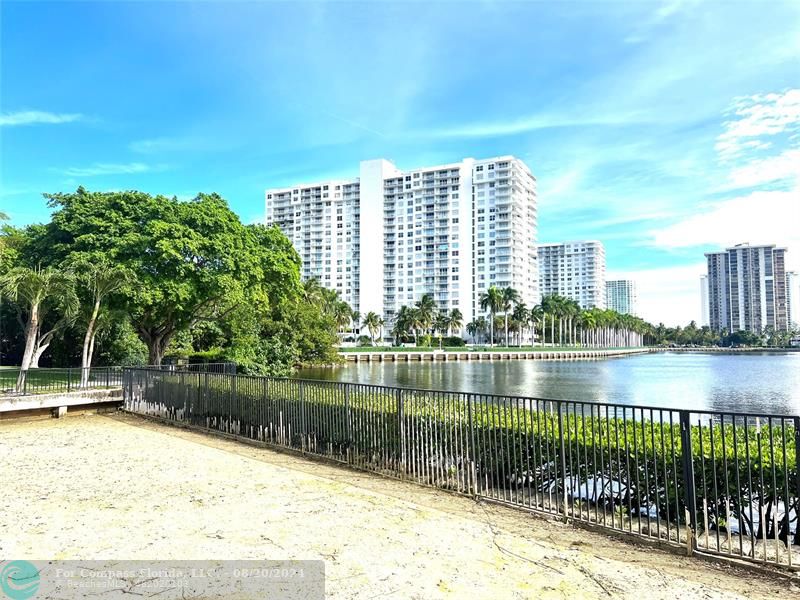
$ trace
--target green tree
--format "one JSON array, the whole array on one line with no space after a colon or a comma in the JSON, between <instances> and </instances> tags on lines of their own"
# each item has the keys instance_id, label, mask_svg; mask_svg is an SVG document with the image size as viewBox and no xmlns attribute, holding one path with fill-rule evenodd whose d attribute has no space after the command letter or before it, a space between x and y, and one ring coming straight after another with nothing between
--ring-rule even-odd
<instances>
[{"instance_id":1,"label":"green tree","mask_svg":"<svg viewBox=\"0 0 800 600\"><path fill-rule=\"evenodd\" d=\"M516 289L509 287L501 288L502 301L501 299L501 308L504 314L505 344L507 348L509 346L508 325L509 315L514 305L520 301L520 297L518 292Z\"/></svg>"},{"instance_id":2,"label":"green tree","mask_svg":"<svg viewBox=\"0 0 800 600\"><path fill-rule=\"evenodd\" d=\"M106 260L101 260L97 262L83 261L76 262L73 267L78 274L77 279L80 286L88 295L86 322L86 329L83 342L81 358L81 387L87 386L96 337L100 325L106 327L110 326L111 313L107 311L101 312L104 303L110 295L122 289L129 282L129 272L125 268L110 263Z\"/></svg>"},{"instance_id":3,"label":"green tree","mask_svg":"<svg viewBox=\"0 0 800 600\"><path fill-rule=\"evenodd\" d=\"M489 320L490 336L490 345L494 345L494 328L495 314L501 310L503 305L503 295L501 290L494 286L490 286L487 291L481 293L479 297L479 304L482 310L489 312L490 316Z\"/></svg>"},{"instance_id":4,"label":"green tree","mask_svg":"<svg viewBox=\"0 0 800 600\"><path fill-rule=\"evenodd\" d=\"M384 325L384 321L377 313L370 311L365 316L362 323L362 327L366 327L370 334L371 341L373 346L375 345L375 337Z\"/></svg>"},{"instance_id":5,"label":"green tree","mask_svg":"<svg viewBox=\"0 0 800 600\"><path fill-rule=\"evenodd\" d=\"M258 225L244 226L218 194L200 194L190 202L132 191L100 193L79 188L75 193L46 195L55 210L42 243L46 245L57 262L72 254L79 258L94 261L105 259L128 269L136 277L136 284L127 287L124 303L134 329L147 346L150 364L160 364L167 346L177 332L188 330L202 320L220 320L244 303L263 308L298 293L300 261L290 242L279 230Z\"/></svg>"},{"instance_id":6,"label":"green tree","mask_svg":"<svg viewBox=\"0 0 800 600\"><path fill-rule=\"evenodd\" d=\"M460 331L463 324L463 315L459 309L453 307L447 315L447 332L448 336L452 335L454 331Z\"/></svg>"},{"instance_id":7,"label":"green tree","mask_svg":"<svg viewBox=\"0 0 800 600\"><path fill-rule=\"evenodd\" d=\"M432 294L424 294L417 303L415 307L417 311L418 321L419 326L425 333L432 329L437 311L437 306Z\"/></svg>"},{"instance_id":8,"label":"green tree","mask_svg":"<svg viewBox=\"0 0 800 600\"><path fill-rule=\"evenodd\" d=\"M38 360L56 335L71 323L78 309L78 300L75 290L74 277L70 271L51 268L38 268L16 267L0 276L0 292L15 304L20 325L24 331L25 344L17 386L17 392L24 386L26 374L29 368L38 366ZM50 327L43 327L47 317L52 317Z\"/></svg>"}]
</instances>

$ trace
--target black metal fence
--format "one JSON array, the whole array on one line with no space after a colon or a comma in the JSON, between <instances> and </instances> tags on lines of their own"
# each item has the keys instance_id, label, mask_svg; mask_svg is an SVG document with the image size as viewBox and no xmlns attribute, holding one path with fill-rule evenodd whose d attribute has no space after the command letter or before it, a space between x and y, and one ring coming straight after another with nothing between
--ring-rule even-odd
<instances>
[{"instance_id":1,"label":"black metal fence","mask_svg":"<svg viewBox=\"0 0 800 600\"><path fill-rule=\"evenodd\" d=\"M122 384L124 366L103 366L84 368L36 368L24 370L17 368L0 368L0 394L27 395L68 392L92 389L119 388ZM206 372L236 374L236 362L183 364L140 367L138 368L157 369L172 372Z\"/></svg>"},{"instance_id":2,"label":"black metal fence","mask_svg":"<svg viewBox=\"0 0 800 600\"><path fill-rule=\"evenodd\" d=\"M800 564L800 478L800 417L665 409L327 382L126 368L124 385L125 409L319 455L371 471L590 524L696 551L797 569Z\"/></svg>"}]
</instances>

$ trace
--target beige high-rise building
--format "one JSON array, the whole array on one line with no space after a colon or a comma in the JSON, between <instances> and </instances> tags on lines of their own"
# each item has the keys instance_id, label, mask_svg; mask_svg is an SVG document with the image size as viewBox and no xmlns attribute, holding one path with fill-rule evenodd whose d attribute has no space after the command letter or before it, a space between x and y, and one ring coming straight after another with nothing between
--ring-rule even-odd
<instances>
[{"instance_id":1,"label":"beige high-rise building","mask_svg":"<svg viewBox=\"0 0 800 600\"><path fill-rule=\"evenodd\" d=\"M709 318L711 328L717 330L762 332L767 326L784 332L788 327L787 279L785 269L785 249L770 245L752 246L748 244L740 244L715 253L707 253Z\"/></svg>"}]
</instances>

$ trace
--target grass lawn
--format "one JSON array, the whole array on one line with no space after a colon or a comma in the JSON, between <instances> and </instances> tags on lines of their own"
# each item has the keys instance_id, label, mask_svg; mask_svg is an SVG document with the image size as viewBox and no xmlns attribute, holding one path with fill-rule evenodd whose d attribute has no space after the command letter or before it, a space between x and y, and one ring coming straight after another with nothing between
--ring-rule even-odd
<instances>
[{"instance_id":1,"label":"grass lawn","mask_svg":"<svg viewBox=\"0 0 800 600\"><path fill-rule=\"evenodd\" d=\"M43 394L78 389L81 377L80 368L71 369L33 369L28 372L25 390L27 394ZM0 393L14 390L19 373L19 367L3 367L0 371ZM106 371L93 369L89 377L90 387L94 389L104 387L106 380ZM111 373L109 383L111 388L119 385L120 373Z\"/></svg>"}]
</instances>

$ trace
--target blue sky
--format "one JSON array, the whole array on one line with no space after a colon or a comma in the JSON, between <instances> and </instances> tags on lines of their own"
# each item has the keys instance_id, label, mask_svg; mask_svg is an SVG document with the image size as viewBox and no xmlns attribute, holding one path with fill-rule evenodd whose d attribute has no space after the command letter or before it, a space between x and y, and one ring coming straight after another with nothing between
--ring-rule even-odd
<instances>
[{"instance_id":1,"label":"blue sky","mask_svg":"<svg viewBox=\"0 0 800 600\"><path fill-rule=\"evenodd\" d=\"M0 3L0 205L18 225L48 219L42 192L69 191L81 185L94 190L136 189L188 198L200 191L218 191L247 222L262 218L264 188L335 176L355 176L359 160L385 156L403 168L499 154L515 154L526 161L539 180L539 240L600 239L606 245L609 276L633 276L639 283L643 317L672 324L699 318L699 276L703 271L703 252L743 241L787 244L794 268L800 261L800 2L705 2L686 0L631 2L373 2L369 3L7 2Z\"/></svg>"}]
</instances>

